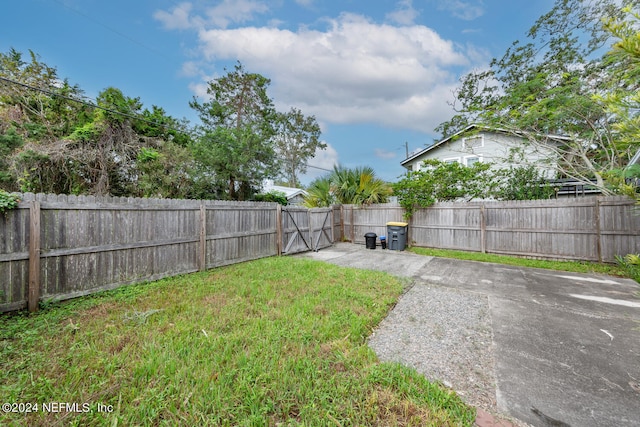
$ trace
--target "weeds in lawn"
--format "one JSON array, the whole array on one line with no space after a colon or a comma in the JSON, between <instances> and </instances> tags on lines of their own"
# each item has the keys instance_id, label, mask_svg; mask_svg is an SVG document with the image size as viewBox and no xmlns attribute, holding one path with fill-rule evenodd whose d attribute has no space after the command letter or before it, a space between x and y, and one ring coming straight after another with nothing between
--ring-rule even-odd
<instances>
[{"instance_id":1,"label":"weeds in lawn","mask_svg":"<svg viewBox=\"0 0 640 427\"><path fill-rule=\"evenodd\" d=\"M640 254L629 254L623 257L621 256L616 256L616 260L618 265L626 271L629 277L640 283Z\"/></svg>"},{"instance_id":2,"label":"weeds in lawn","mask_svg":"<svg viewBox=\"0 0 640 427\"><path fill-rule=\"evenodd\" d=\"M7 402L74 402L90 404L90 412L0 413L0 425L220 425L224 426L327 425L408 425L423 426L472 425L476 412L462 403L456 394L431 383L413 370L395 364L379 363L365 340L403 291L403 282L383 273L348 269L309 260L284 257L271 258L125 288L71 301L31 315L23 313L0 317L0 393Z\"/></svg>"},{"instance_id":3,"label":"weeds in lawn","mask_svg":"<svg viewBox=\"0 0 640 427\"><path fill-rule=\"evenodd\" d=\"M141 324L146 323L148 318L152 315L159 312L164 311L161 309L151 309L143 312L135 311L132 313L124 313L124 322L131 321Z\"/></svg>"}]
</instances>

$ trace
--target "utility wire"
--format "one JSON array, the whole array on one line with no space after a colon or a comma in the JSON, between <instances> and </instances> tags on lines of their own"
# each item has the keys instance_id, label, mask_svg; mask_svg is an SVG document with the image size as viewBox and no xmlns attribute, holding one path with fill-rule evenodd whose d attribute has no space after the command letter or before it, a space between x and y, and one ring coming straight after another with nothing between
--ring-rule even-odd
<instances>
[{"instance_id":1,"label":"utility wire","mask_svg":"<svg viewBox=\"0 0 640 427\"><path fill-rule=\"evenodd\" d=\"M333 170L328 169L312 165L308 164L306 164L306 166L312 168L321 170L329 172L333 172Z\"/></svg>"},{"instance_id":2,"label":"utility wire","mask_svg":"<svg viewBox=\"0 0 640 427\"><path fill-rule=\"evenodd\" d=\"M77 98L75 98L64 95L45 89L29 85L24 83L9 79L0 76L0 81L10 84L21 86L28 89L44 93L50 96L62 98L70 101L77 102L86 106L98 109L129 118L147 123L152 125L166 128L178 132L183 132L164 124L150 121L135 115L129 114L119 111L114 110Z\"/></svg>"},{"instance_id":3,"label":"utility wire","mask_svg":"<svg viewBox=\"0 0 640 427\"><path fill-rule=\"evenodd\" d=\"M173 60L162 52L156 49L146 45L127 35L114 29L92 17L74 8L69 6L63 2L58 0L52 0L57 3L63 7L70 10L86 19L91 21L101 26L111 32L115 34L152 52L163 57L165 59L169 61Z\"/></svg>"}]
</instances>

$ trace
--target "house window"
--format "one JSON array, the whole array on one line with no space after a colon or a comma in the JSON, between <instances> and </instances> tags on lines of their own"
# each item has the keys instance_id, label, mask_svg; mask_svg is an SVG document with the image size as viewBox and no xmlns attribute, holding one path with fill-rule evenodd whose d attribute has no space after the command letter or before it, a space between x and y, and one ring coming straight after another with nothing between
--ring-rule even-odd
<instances>
[{"instance_id":1,"label":"house window","mask_svg":"<svg viewBox=\"0 0 640 427\"><path fill-rule=\"evenodd\" d=\"M455 163L460 163L460 158L458 157L454 157L452 158L446 158L442 159L442 162L446 164Z\"/></svg>"},{"instance_id":2,"label":"house window","mask_svg":"<svg viewBox=\"0 0 640 427\"><path fill-rule=\"evenodd\" d=\"M469 167L478 162L482 162L482 160L481 156L465 156L464 159L464 165Z\"/></svg>"},{"instance_id":3,"label":"house window","mask_svg":"<svg viewBox=\"0 0 640 427\"><path fill-rule=\"evenodd\" d=\"M473 149L477 148L484 147L484 134L479 134L481 135L477 135L470 137L463 138L462 144L464 149L468 151L473 151Z\"/></svg>"}]
</instances>

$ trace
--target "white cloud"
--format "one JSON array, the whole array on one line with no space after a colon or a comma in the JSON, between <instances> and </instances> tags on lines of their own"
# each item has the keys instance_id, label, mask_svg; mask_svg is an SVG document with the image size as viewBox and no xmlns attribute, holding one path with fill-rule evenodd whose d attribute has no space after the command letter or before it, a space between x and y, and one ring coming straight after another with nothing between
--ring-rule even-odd
<instances>
[{"instance_id":1,"label":"white cloud","mask_svg":"<svg viewBox=\"0 0 640 427\"><path fill-rule=\"evenodd\" d=\"M417 10L413 8L412 0L401 0L398 4L398 8L394 11L387 14L386 17L389 21L402 25L412 25L419 14Z\"/></svg>"},{"instance_id":2,"label":"white cloud","mask_svg":"<svg viewBox=\"0 0 640 427\"><path fill-rule=\"evenodd\" d=\"M200 70L199 66L196 62L192 61L186 61L182 66L180 74L183 76L188 77L195 77L199 75L200 75Z\"/></svg>"},{"instance_id":3,"label":"white cloud","mask_svg":"<svg viewBox=\"0 0 640 427\"><path fill-rule=\"evenodd\" d=\"M187 2L179 4L169 12L159 10L153 13L153 17L162 23L165 29L174 30L196 29L211 26L218 28L226 28L231 24L235 24L247 22L252 20L258 15L266 13L270 10L263 2L254 0L223 0L216 5L205 9L202 16L192 16L193 4Z\"/></svg>"},{"instance_id":4,"label":"white cloud","mask_svg":"<svg viewBox=\"0 0 640 427\"><path fill-rule=\"evenodd\" d=\"M253 20L256 15L268 12L269 8L263 3L259 1L247 0L224 0L216 6L207 9L206 14L210 23L219 28L225 28L232 23L241 23Z\"/></svg>"},{"instance_id":5,"label":"white cloud","mask_svg":"<svg viewBox=\"0 0 640 427\"><path fill-rule=\"evenodd\" d=\"M471 21L485 14L485 10L483 0L472 0L468 1L458 0L436 0L438 4L437 7L440 10L445 10L450 12L455 17L464 20Z\"/></svg>"},{"instance_id":6,"label":"white cloud","mask_svg":"<svg viewBox=\"0 0 640 427\"><path fill-rule=\"evenodd\" d=\"M181 30L187 28L195 30L199 42L182 68L182 75L197 79L189 86L196 96L206 97L207 81L219 76L211 77L212 73L220 72L221 64L240 60L248 71L260 73L272 80L269 93L279 109L286 110L294 106L328 126L332 124L373 123L381 126L415 130L430 134L439 123L449 119L453 112L449 106L461 72L487 63L490 57L487 51L470 46L461 46L443 38L431 28L412 23L417 15L411 0L399 0L396 11L387 15L387 19L402 25L376 23L361 15L344 13L334 18L324 18L311 27L302 26L294 30L278 28L281 22L271 18L269 26L247 26L242 24L268 12L267 6L259 0L220 0L215 6L195 11L197 3L181 3L169 12L158 11L153 16L168 29ZM447 7L453 12L475 0L438 1ZM296 0L299 4L310 5L312 0Z\"/></svg>"},{"instance_id":7,"label":"white cloud","mask_svg":"<svg viewBox=\"0 0 640 427\"><path fill-rule=\"evenodd\" d=\"M295 0L296 3L302 6L306 7L310 7L314 2L314 0Z\"/></svg>"},{"instance_id":8,"label":"white cloud","mask_svg":"<svg viewBox=\"0 0 640 427\"><path fill-rule=\"evenodd\" d=\"M452 114L446 103L452 99L452 90L457 84L457 68L473 66L468 59L483 55L468 47L463 48L441 38L435 31L422 25L398 26L374 23L361 15L342 14L338 18L327 20L327 28L323 30L301 28L296 31L266 27L246 27L231 29L201 29L198 34L201 54L207 63L223 60L240 60L248 70L263 74L272 80L271 95L279 105L295 106L323 121L330 123L371 122L388 126L406 128L428 132Z\"/></svg>"},{"instance_id":9,"label":"white cloud","mask_svg":"<svg viewBox=\"0 0 640 427\"><path fill-rule=\"evenodd\" d=\"M392 159L396 158L397 154L396 152L392 151L390 151L378 148L375 148L374 151L375 156L381 159L386 160Z\"/></svg>"},{"instance_id":10,"label":"white cloud","mask_svg":"<svg viewBox=\"0 0 640 427\"><path fill-rule=\"evenodd\" d=\"M192 28L194 23L189 16L192 8L191 3L179 3L170 13L165 11L159 10L153 13L153 17L164 25L165 29L173 30L175 29L182 30Z\"/></svg>"},{"instance_id":11,"label":"white cloud","mask_svg":"<svg viewBox=\"0 0 640 427\"><path fill-rule=\"evenodd\" d=\"M201 82L199 83L193 83L189 84L189 89L193 92L196 97L200 98L204 98L208 97L207 90L209 86L206 82Z\"/></svg>"}]
</instances>

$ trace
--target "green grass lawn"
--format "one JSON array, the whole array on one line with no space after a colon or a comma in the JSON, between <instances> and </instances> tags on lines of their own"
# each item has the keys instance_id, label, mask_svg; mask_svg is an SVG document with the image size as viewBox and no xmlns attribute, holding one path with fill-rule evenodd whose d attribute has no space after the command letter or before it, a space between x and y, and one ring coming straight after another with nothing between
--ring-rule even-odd
<instances>
[{"instance_id":1,"label":"green grass lawn","mask_svg":"<svg viewBox=\"0 0 640 427\"><path fill-rule=\"evenodd\" d=\"M473 425L476 410L465 405L456 394L431 383L415 371L396 364L380 363L365 340L403 292L403 281L382 273L343 268L320 262L286 257L275 257L115 290L50 306L36 314L0 315L0 394L2 401L37 405L38 412L23 414L0 412L0 425L88 425L129 426L133 425L316 426L416 425L449 426ZM77 412L62 410L53 402L76 404Z\"/></svg>"},{"instance_id":2,"label":"green grass lawn","mask_svg":"<svg viewBox=\"0 0 640 427\"><path fill-rule=\"evenodd\" d=\"M590 273L603 274L624 277L629 277L627 271L622 267L616 264L611 264L592 262L560 261L532 259L486 253L461 251L453 250L415 247L408 248L413 253L422 255L451 258L484 262L488 262L527 267L539 268L582 273Z\"/></svg>"}]
</instances>

